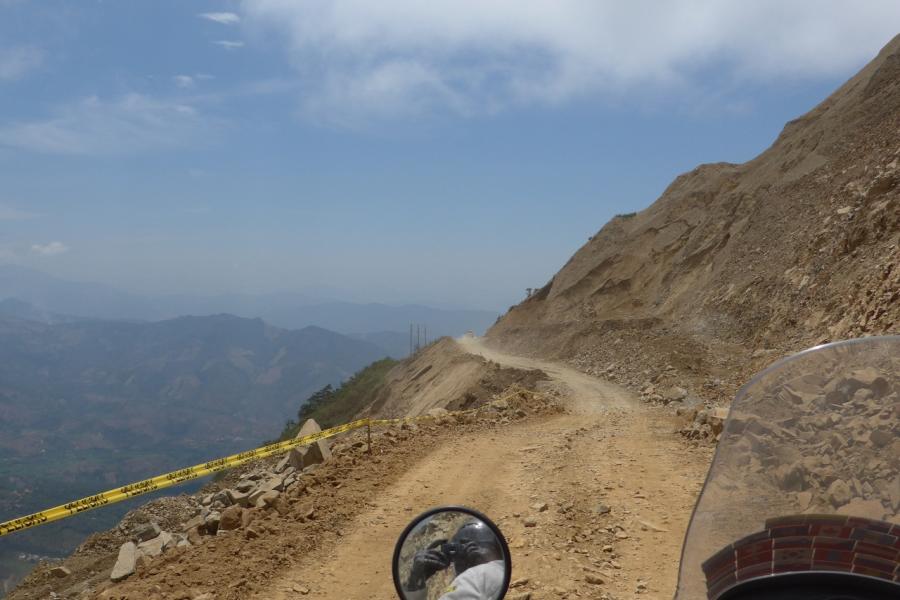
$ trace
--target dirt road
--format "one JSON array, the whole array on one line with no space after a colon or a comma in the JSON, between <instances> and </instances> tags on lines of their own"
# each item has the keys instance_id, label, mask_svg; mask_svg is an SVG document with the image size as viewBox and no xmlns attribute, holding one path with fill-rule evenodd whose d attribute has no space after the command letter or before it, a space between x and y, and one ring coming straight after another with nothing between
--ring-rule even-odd
<instances>
[{"instance_id":1,"label":"dirt road","mask_svg":"<svg viewBox=\"0 0 900 600\"><path fill-rule=\"evenodd\" d=\"M544 371L556 385L561 386L566 393L569 411L577 414L594 415L605 412L611 408L623 408L634 409L638 408L638 400L625 389L612 383L593 377L564 365L539 359L510 355L486 346L483 338L472 336L463 336L455 341L468 353L481 356L503 366L524 369L538 369Z\"/></svg>"},{"instance_id":2,"label":"dirt road","mask_svg":"<svg viewBox=\"0 0 900 600\"><path fill-rule=\"evenodd\" d=\"M323 543L319 552L257 594L256 598L337 598L348 599L395 598L389 561L397 536L415 514L438 504L463 504L479 509L495 519L508 537L513 555L513 593L532 592L531 598L592 597L668 599L674 589L679 549L689 514L705 473L709 453L691 449L673 434L671 417L638 404L626 390L552 363L507 355L485 348L477 338L459 341L466 350L507 366L543 369L567 395L568 414L530 419L497 432L484 432L452 440L430 451L392 487L372 496L368 507L341 536ZM537 526L525 527L525 519L533 519Z\"/></svg>"}]
</instances>

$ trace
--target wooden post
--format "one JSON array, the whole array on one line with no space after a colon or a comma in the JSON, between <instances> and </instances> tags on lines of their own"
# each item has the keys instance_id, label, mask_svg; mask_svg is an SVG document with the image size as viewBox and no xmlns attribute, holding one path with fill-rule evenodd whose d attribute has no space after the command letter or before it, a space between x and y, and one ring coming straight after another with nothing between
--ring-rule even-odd
<instances>
[{"instance_id":1,"label":"wooden post","mask_svg":"<svg viewBox=\"0 0 900 600\"><path fill-rule=\"evenodd\" d=\"M372 455L372 446L371 431L371 427L370 423L367 423L367 448L368 454Z\"/></svg>"}]
</instances>

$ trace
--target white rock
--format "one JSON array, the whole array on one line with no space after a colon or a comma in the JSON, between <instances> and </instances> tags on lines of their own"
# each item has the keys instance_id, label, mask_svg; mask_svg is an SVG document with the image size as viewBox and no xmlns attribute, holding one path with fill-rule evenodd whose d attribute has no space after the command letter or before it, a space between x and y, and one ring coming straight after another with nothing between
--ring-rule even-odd
<instances>
[{"instance_id":1,"label":"white rock","mask_svg":"<svg viewBox=\"0 0 900 600\"><path fill-rule=\"evenodd\" d=\"M135 566L139 553L136 545L132 542L127 542L121 546L117 560L112 570L110 577L112 581L116 582L124 580L135 572Z\"/></svg>"},{"instance_id":2,"label":"white rock","mask_svg":"<svg viewBox=\"0 0 900 600\"><path fill-rule=\"evenodd\" d=\"M172 544L174 539L172 535L167 532L163 531L156 538L140 543L137 547L139 552L147 556L154 557L161 554Z\"/></svg>"}]
</instances>

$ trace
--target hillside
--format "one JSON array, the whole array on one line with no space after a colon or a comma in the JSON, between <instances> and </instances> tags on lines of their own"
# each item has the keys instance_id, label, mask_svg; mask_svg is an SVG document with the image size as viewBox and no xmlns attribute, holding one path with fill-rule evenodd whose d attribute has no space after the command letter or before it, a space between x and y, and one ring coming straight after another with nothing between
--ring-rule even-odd
<instances>
[{"instance_id":1,"label":"hillside","mask_svg":"<svg viewBox=\"0 0 900 600\"><path fill-rule=\"evenodd\" d=\"M452 339L442 338L411 357L399 363L384 375L383 383L371 392L360 413L365 416L394 417L421 415L432 409L462 410L482 405L513 384L518 384L532 389L538 381L548 379L540 370L508 368L467 352Z\"/></svg>"},{"instance_id":2,"label":"hillside","mask_svg":"<svg viewBox=\"0 0 900 600\"><path fill-rule=\"evenodd\" d=\"M692 394L725 400L747 376L780 354L829 340L900 330L900 57L899 35L865 68L809 113L788 123L770 148L746 164L707 164L677 178L654 204L633 216L615 217L584 245L542 289L507 313L487 334L493 344L522 353L565 359L589 372L619 379L660 400L671 386L686 386Z\"/></svg>"},{"instance_id":3,"label":"hillside","mask_svg":"<svg viewBox=\"0 0 900 600\"><path fill-rule=\"evenodd\" d=\"M206 317L188 317L152 323L90 321L50 324L7 318L0 320L0 521L130 481L253 446L272 437L311 393L327 384L338 384L368 363L385 356L378 346L315 327L292 331L275 328L262 321L221 315ZM116 509L2 540L0 547L0 570L9 555L19 552L56 555L69 551L90 530L115 522Z\"/></svg>"}]
</instances>

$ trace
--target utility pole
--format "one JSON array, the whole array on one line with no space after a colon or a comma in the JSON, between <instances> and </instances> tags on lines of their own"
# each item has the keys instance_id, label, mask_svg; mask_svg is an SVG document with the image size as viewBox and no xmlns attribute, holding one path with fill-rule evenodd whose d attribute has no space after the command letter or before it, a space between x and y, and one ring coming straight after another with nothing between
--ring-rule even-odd
<instances>
[{"instance_id":1,"label":"utility pole","mask_svg":"<svg viewBox=\"0 0 900 600\"><path fill-rule=\"evenodd\" d=\"M413 325L414 324L410 323L409 344L409 355L412 356L413 352Z\"/></svg>"},{"instance_id":2,"label":"utility pole","mask_svg":"<svg viewBox=\"0 0 900 600\"><path fill-rule=\"evenodd\" d=\"M424 329L424 345L426 346L428 345L427 330L427 325L423 325Z\"/></svg>"},{"instance_id":3,"label":"utility pole","mask_svg":"<svg viewBox=\"0 0 900 600\"><path fill-rule=\"evenodd\" d=\"M420 338L420 326L418 323L416 326L416 351L418 352L421 347Z\"/></svg>"}]
</instances>

